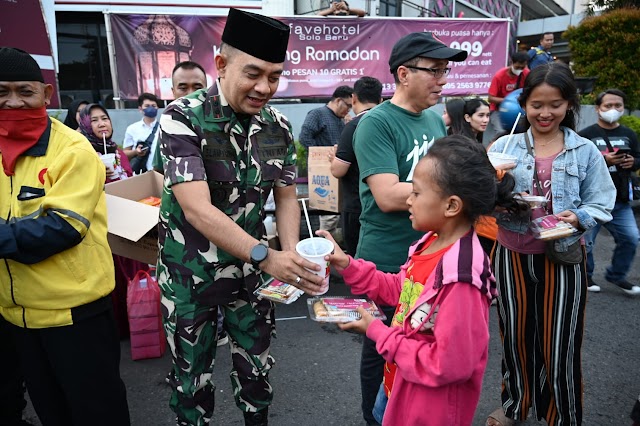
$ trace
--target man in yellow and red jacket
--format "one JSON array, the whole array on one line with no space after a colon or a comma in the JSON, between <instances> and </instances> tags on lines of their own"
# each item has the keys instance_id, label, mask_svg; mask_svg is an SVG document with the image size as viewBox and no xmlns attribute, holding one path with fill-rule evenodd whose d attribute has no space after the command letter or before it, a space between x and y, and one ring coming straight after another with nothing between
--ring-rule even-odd
<instances>
[{"instance_id":1,"label":"man in yellow and red jacket","mask_svg":"<svg viewBox=\"0 0 640 426\"><path fill-rule=\"evenodd\" d=\"M32 402L42 424L89 425L129 425L129 417L125 388L119 374L120 349L109 295L114 287L114 268L107 239L106 201L104 192L105 168L95 151L81 134L48 117L46 111L52 92L52 85L45 84L39 66L27 52L8 47L0 47L0 155L3 169L0 173L0 319L3 329L13 340ZM7 362L5 358L12 348L1 345L0 363ZM17 366L0 364L4 371L17 371Z\"/></svg>"}]
</instances>

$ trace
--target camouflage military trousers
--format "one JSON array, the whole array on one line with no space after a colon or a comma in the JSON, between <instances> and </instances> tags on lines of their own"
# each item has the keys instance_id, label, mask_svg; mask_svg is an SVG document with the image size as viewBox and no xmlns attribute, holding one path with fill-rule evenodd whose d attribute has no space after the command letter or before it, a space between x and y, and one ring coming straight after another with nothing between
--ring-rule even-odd
<instances>
[{"instance_id":1,"label":"camouflage military trousers","mask_svg":"<svg viewBox=\"0 0 640 426\"><path fill-rule=\"evenodd\" d=\"M272 388L269 382L269 372L275 363L270 353L271 336L275 336L275 328L273 304L268 301L250 302L246 289L241 289L235 302L219 306L208 306L188 300L180 300L171 288L163 288L162 306L165 329L173 361L173 368L170 381L173 389L170 405L177 417L177 425L208 425L213 415L215 387L212 381L217 345L217 317L218 309L224 309L223 328L228 332L233 367L230 374L236 404L243 412L256 412L270 405L272 398Z\"/></svg>"}]
</instances>

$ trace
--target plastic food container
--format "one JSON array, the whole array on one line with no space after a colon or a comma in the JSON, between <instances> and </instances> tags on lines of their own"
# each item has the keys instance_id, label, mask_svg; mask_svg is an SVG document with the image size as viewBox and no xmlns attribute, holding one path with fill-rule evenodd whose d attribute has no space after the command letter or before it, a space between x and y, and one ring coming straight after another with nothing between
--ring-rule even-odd
<instances>
[{"instance_id":1,"label":"plastic food container","mask_svg":"<svg viewBox=\"0 0 640 426\"><path fill-rule=\"evenodd\" d=\"M253 294L259 297L280 303L289 304L297 300L305 292L290 284L281 282L281 281L271 278L258 288Z\"/></svg>"},{"instance_id":2,"label":"plastic food container","mask_svg":"<svg viewBox=\"0 0 640 426\"><path fill-rule=\"evenodd\" d=\"M560 220L554 215L548 215L536 219L532 221L530 227L535 238L542 240L553 240L570 236L579 232L575 227L568 223Z\"/></svg>"},{"instance_id":3,"label":"plastic food container","mask_svg":"<svg viewBox=\"0 0 640 426\"><path fill-rule=\"evenodd\" d=\"M357 320L361 318L360 314L355 310L361 306L371 313L375 317L385 321L386 316L373 301L366 298L357 298L333 296L335 297L323 297L311 298L307 300L310 317L313 320L319 322L349 322Z\"/></svg>"}]
</instances>

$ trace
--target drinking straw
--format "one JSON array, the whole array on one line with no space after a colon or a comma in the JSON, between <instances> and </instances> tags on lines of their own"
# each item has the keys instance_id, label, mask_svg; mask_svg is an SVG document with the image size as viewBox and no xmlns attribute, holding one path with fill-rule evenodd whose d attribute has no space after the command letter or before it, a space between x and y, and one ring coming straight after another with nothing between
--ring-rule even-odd
<instances>
[{"instance_id":1,"label":"drinking straw","mask_svg":"<svg viewBox=\"0 0 640 426\"><path fill-rule=\"evenodd\" d=\"M313 234L307 209L306 207L305 198L301 198L300 200L301 200L308 230L311 240L312 246L314 251L314 255L317 251L313 238Z\"/></svg>"},{"instance_id":2,"label":"drinking straw","mask_svg":"<svg viewBox=\"0 0 640 426\"><path fill-rule=\"evenodd\" d=\"M104 152L105 156L107 154L107 150L106 137L105 133L102 134L103 138Z\"/></svg>"},{"instance_id":3,"label":"drinking straw","mask_svg":"<svg viewBox=\"0 0 640 426\"><path fill-rule=\"evenodd\" d=\"M504 154L509 145L509 144L514 133L516 127L518 123L521 116L521 112L519 112L510 132L509 137L503 149L502 153Z\"/></svg>"}]
</instances>

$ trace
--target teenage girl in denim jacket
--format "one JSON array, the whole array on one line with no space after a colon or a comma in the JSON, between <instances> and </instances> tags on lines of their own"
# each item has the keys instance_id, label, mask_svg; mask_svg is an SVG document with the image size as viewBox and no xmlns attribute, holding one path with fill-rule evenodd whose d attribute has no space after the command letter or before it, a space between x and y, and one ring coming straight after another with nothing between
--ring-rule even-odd
<instances>
[{"instance_id":1,"label":"teenage girl in denim jacket","mask_svg":"<svg viewBox=\"0 0 640 426\"><path fill-rule=\"evenodd\" d=\"M533 407L539 419L544 418L549 425L580 425L582 421L582 387L581 354L586 296L587 276L584 262L568 266L553 263L545 254L545 242L534 238L527 221L511 220L506 214L499 218L498 242L494 250L493 267L499 291L498 308L503 346L503 377L502 406L489 416L486 425L511 425L527 418L529 409ZM557 62L536 67L527 78L519 102L524 109L529 128L525 133L501 138L490 148L490 152L504 152L518 157L517 164L510 172L516 180L515 192L546 196L547 209L533 209L532 218L550 213L578 229L581 234L556 240L555 251L564 251L597 223L611 220L610 212L614 204L616 191L601 155L593 143L577 135L575 127L579 101L573 76L567 65ZM543 193L539 193L534 174L534 167Z\"/></svg>"}]
</instances>

